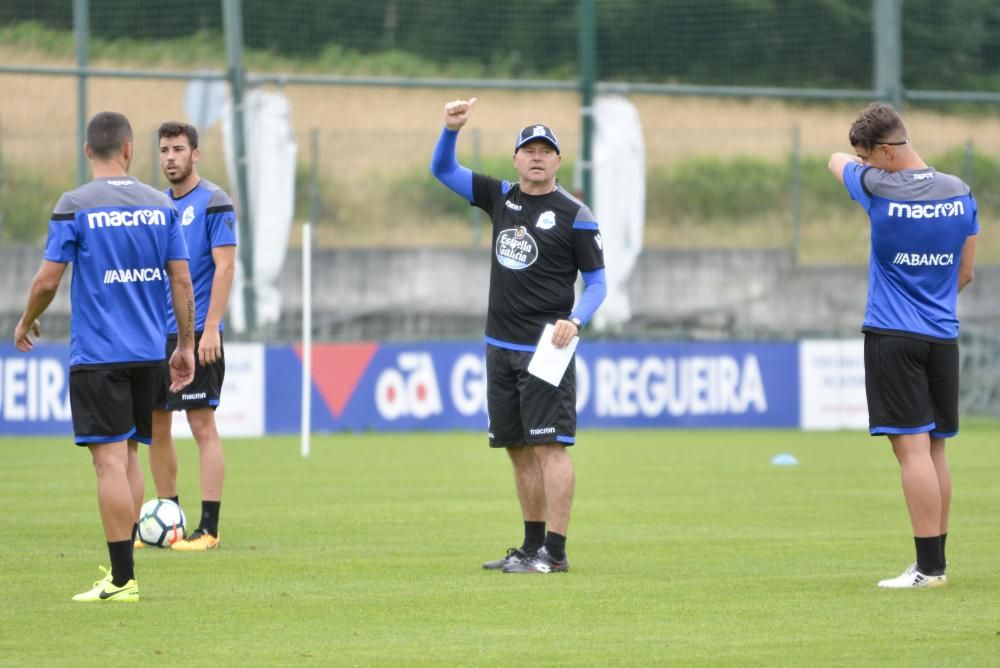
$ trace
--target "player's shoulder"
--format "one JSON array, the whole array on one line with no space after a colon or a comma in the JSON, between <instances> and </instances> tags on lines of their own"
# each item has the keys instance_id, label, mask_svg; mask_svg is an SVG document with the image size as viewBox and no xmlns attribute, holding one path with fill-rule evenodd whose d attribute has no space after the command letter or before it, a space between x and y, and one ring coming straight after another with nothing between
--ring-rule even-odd
<instances>
[{"instance_id":1,"label":"player's shoulder","mask_svg":"<svg viewBox=\"0 0 1000 668\"><path fill-rule=\"evenodd\" d=\"M875 168L868 168L863 175L863 183L867 190L876 196L899 201L926 201L947 199L969 195L972 189L959 177L928 167L920 169L908 169L895 172L890 172Z\"/></svg>"},{"instance_id":2,"label":"player's shoulder","mask_svg":"<svg viewBox=\"0 0 1000 668\"><path fill-rule=\"evenodd\" d=\"M116 207L149 206L173 208L173 204L168 197L156 189L131 176L125 176L117 178L99 178L84 184L73 190L64 192L54 208L54 214L64 215L97 208Z\"/></svg>"},{"instance_id":3,"label":"player's shoulder","mask_svg":"<svg viewBox=\"0 0 1000 668\"><path fill-rule=\"evenodd\" d=\"M173 202L169 195L157 189L150 185L136 179L132 179L135 189L135 193L144 199L148 198L150 202L158 206L174 208Z\"/></svg>"},{"instance_id":4,"label":"player's shoulder","mask_svg":"<svg viewBox=\"0 0 1000 668\"><path fill-rule=\"evenodd\" d=\"M234 204L232 199L226 191L220 186L206 179L202 179L199 185L200 188L207 192L209 196L206 207L210 209L217 207L233 207Z\"/></svg>"},{"instance_id":5,"label":"player's shoulder","mask_svg":"<svg viewBox=\"0 0 1000 668\"><path fill-rule=\"evenodd\" d=\"M574 223L579 222L596 224L596 219L593 213L587 205L580 199L568 191L562 185L558 185L551 195L554 200L559 201L569 214L573 216Z\"/></svg>"}]
</instances>

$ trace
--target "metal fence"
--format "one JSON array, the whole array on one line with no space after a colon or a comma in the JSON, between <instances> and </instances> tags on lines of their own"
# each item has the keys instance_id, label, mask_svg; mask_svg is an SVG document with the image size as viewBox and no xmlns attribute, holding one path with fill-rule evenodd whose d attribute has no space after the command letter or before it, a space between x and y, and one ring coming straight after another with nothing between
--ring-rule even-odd
<instances>
[{"instance_id":1,"label":"metal fence","mask_svg":"<svg viewBox=\"0 0 1000 668\"><path fill-rule=\"evenodd\" d=\"M869 244L863 218L824 170L829 152L847 149L846 130L864 102L880 98L900 103L920 154L941 169L964 176L976 193L984 226L1000 212L1000 49L990 27L1000 25L1000 8L986 0L838 0L822 3L668 0L641 4L622 0L512 0L501 5L480 0L382 0L163 2L148 0L7 0L0 13L0 246L24 245L34 258L57 195L88 176L81 155L83 122L96 110L115 109L127 113L137 133L133 174L164 187L156 161L155 128L166 119L185 119L185 99L192 81L224 81L238 100L242 90L258 87L281 92L289 99L299 152L296 222L311 218L317 247L329 250L390 248L445 249L474 254L488 246L482 214L458 201L431 178L426 168L447 99L477 95L481 101L459 144L459 160L472 168L510 179L511 140L517 127L542 120L560 131L565 157L562 181L586 194L591 103L595 95L624 95L636 106L643 126L647 169L645 245L652 250L722 249L786 253L794 266L864 265ZM435 335L446 323L439 314L400 312L390 298L383 312L357 316L383 325L372 329L331 321L321 336ZM229 188L218 125L202 129L201 173ZM686 332L687 315L645 314L655 331ZM977 258L978 264L1000 264L1000 241L984 233ZM989 319L972 325L974 336L997 325ZM761 277L746 274L730 278L751 285ZM732 335L762 333L745 325ZM842 333L832 324L814 333Z\"/></svg>"}]
</instances>

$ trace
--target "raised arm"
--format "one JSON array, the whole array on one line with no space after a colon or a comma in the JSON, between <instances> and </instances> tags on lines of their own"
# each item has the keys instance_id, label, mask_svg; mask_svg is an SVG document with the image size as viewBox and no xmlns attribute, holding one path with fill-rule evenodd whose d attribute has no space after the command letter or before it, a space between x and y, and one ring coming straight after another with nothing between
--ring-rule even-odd
<instances>
[{"instance_id":1,"label":"raised arm","mask_svg":"<svg viewBox=\"0 0 1000 668\"><path fill-rule=\"evenodd\" d=\"M477 98L472 98L468 101L462 100L452 101L446 104L444 118L445 126L435 147L431 163L431 171L434 176L451 190L471 202L473 198L472 185L472 171L458 163L455 153L458 132L467 122Z\"/></svg>"},{"instance_id":2,"label":"raised arm","mask_svg":"<svg viewBox=\"0 0 1000 668\"><path fill-rule=\"evenodd\" d=\"M847 164L852 162L857 163L862 162L859 158L850 154L837 152L830 157L828 164L828 168L842 185L844 182L843 177L844 169Z\"/></svg>"}]
</instances>

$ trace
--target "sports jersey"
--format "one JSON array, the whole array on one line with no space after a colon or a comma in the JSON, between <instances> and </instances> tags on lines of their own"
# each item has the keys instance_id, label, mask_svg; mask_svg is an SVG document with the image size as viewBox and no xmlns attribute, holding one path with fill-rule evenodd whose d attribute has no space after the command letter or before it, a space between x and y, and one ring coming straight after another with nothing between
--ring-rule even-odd
<instances>
[{"instance_id":1,"label":"sports jersey","mask_svg":"<svg viewBox=\"0 0 1000 668\"><path fill-rule=\"evenodd\" d=\"M70 366L160 362L164 359L165 330L163 314L166 308L168 279L165 266L168 260L187 260L188 254L176 210L167 197L131 176L98 179L60 196L51 218L44 257L48 261L72 264Z\"/></svg>"},{"instance_id":2,"label":"sports jersey","mask_svg":"<svg viewBox=\"0 0 1000 668\"><path fill-rule=\"evenodd\" d=\"M871 249L869 267L869 291L863 331L908 335L939 342L953 342L958 338L959 324L956 312L959 264L963 247L968 237L979 232L976 203L967 184L957 177L928 168L889 172L856 163L847 163L843 173L843 181L852 198L864 207L871 221Z\"/></svg>"},{"instance_id":3,"label":"sports jersey","mask_svg":"<svg viewBox=\"0 0 1000 668\"><path fill-rule=\"evenodd\" d=\"M492 221L492 258L486 338L492 345L519 350L534 350L545 324L568 317L574 305L576 274L604 268L603 244L598 225L590 209L560 186L546 195L523 194L518 185L479 174L472 174L472 203L489 214Z\"/></svg>"},{"instance_id":4,"label":"sports jersey","mask_svg":"<svg viewBox=\"0 0 1000 668\"><path fill-rule=\"evenodd\" d=\"M174 198L170 189L163 191L172 198L179 215L181 228L190 254L190 272L194 291L195 305L195 332L204 330L210 303L211 289L215 274L215 265L211 249L221 246L233 246L237 244L235 231L236 217L232 200L219 186L202 178L193 189L181 197ZM171 302L168 298L166 312L168 333L177 334L177 324ZM223 324L220 319L219 330L223 331Z\"/></svg>"}]
</instances>

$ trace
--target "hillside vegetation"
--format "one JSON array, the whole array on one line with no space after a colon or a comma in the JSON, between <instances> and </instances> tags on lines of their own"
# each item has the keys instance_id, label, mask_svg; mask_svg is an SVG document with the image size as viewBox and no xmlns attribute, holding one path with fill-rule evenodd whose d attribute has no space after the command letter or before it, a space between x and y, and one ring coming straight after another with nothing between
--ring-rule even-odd
<instances>
[{"instance_id":1,"label":"hillside vegetation","mask_svg":"<svg viewBox=\"0 0 1000 668\"><path fill-rule=\"evenodd\" d=\"M647 171L647 244L663 246L788 246L797 233L801 240L800 256L806 261L864 261L868 250L864 216L826 172L825 161L832 150L848 150L846 132L861 103L802 104L759 99L683 98L641 95L632 97L644 129ZM319 243L327 245L464 245L484 243L480 216L434 181L426 167L441 124L442 106L449 98L478 96L481 100L459 143L459 159L471 168L513 179L509 160L516 129L541 121L557 129L565 149L562 181L572 187L580 124L577 95L559 92L286 85L275 89L288 96L298 148L298 220L309 213L305 184L309 173L310 132L318 136L320 197ZM1 74L5 93L0 99L0 243L44 239L47 218L60 192L76 185L76 81L72 77ZM905 115L917 149L936 167L968 177L978 198L985 232L1000 201L1000 120L987 106L955 111L908 108ZM136 131L136 157L131 171L142 179L165 185L155 165L155 128L166 119L184 119L185 81L97 78L88 79L88 115L107 108L127 113ZM97 67L192 70L200 49L218 49L218 40L187 37L167 42L95 42L91 63ZM72 54L65 49L65 34L36 28L0 29L0 61L15 65L73 65ZM203 130L201 173L227 186L219 125ZM251 71L301 71L304 62L248 50L247 61ZM799 136L800 217L791 214L793 133ZM979 261L1000 262L1000 243L990 234L981 235Z\"/></svg>"}]
</instances>

